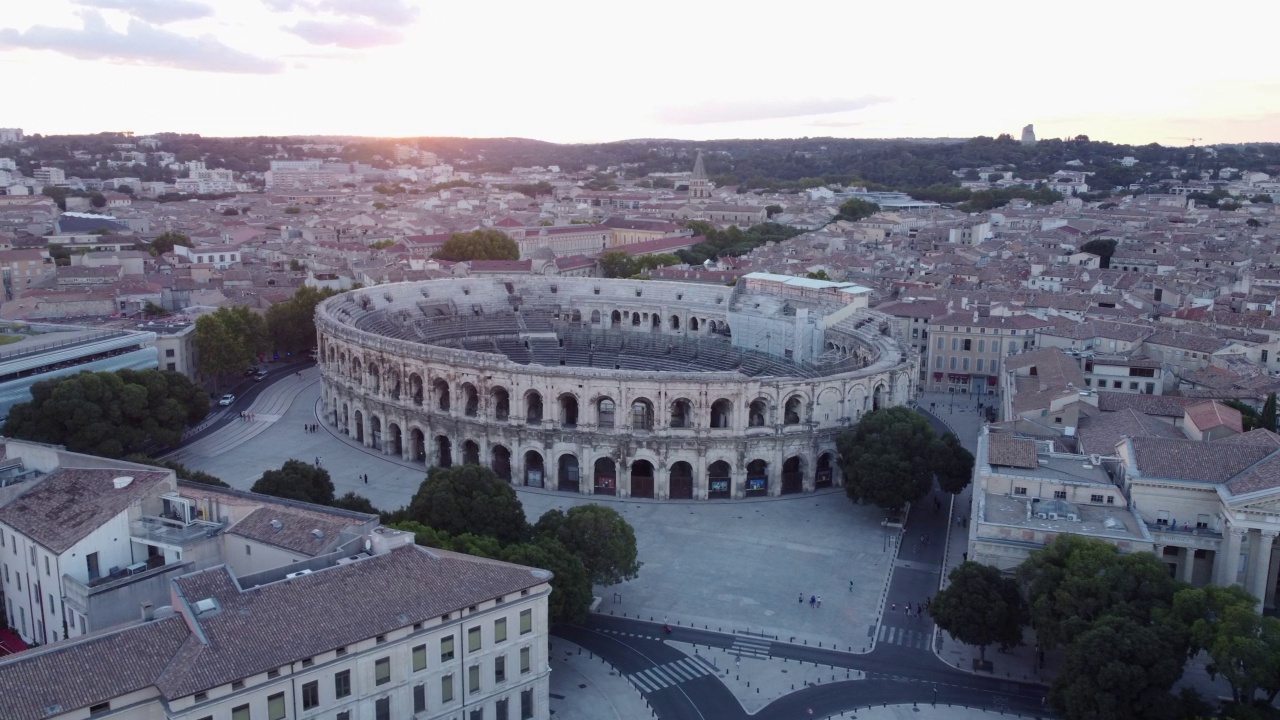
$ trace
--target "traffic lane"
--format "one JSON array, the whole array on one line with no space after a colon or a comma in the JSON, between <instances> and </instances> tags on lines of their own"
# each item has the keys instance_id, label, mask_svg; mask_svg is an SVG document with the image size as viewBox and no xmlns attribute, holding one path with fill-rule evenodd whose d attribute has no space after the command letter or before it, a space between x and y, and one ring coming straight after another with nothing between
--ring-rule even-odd
<instances>
[{"instance_id":1,"label":"traffic lane","mask_svg":"<svg viewBox=\"0 0 1280 720\"><path fill-rule=\"evenodd\" d=\"M217 404L221 395L211 398L211 413L214 417L209 426L185 438L181 442L158 451L164 453L172 453L220 429L233 420L239 420L239 408L247 407L274 382L288 375L297 373L314 365L314 361L283 366L268 373L268 377L261 381L255 381L250 378L243 378L235 387L228 391L236 395L236 399L230 406L224 407Z\"/></svg>"},{"instance_id":2,"label":"traffic lane","mask_svg":"<svg viewBox=\"0 0 1280 720\"><path fill-rule=\"evenodd\" d=\"M1046 713L1042 704L1043 695L1017 696L990 690L978 690L910 679L879 678L856 681L844 681L808 686L771 703L754 716L759 720L788 720L812 717L826 717L857 708L879 704L960 705L996 711L1036 716Z\"/></svg>"},{"instance_id":3,"label":"traffic lane","mask_svg":"<svg viewBox=\"0 0 1280 720\"><path fill-rule=\"evenodd\" d=\"M662 623L609 616L594 615L588 620L587 627L599 630L641 635L657 640L667 639L675 641L726 649L731 648L737 638L750 639L758 641L772 642L771 638L763 638L759 636L737 635L692 627L671 624L671 634L664 633Z\"/></svg>"},{"instance_id":4,"label":"traffic lane","mask_svg":"<svg viewBox=\"0 0 1280 720\"><path fill-rule=\"evenodd\" d=\"M552 635L569 641L607 660L625 677L635 673L685 658L685 654L659 641L606 634L585 627L572 625L555 625L552 630ZM718 716L702 714L693 698L687 692L665 692L673 688L665 688L658 691L644 694L650 705L662 720L709 720Z\"/></svg>"}]
</instances>

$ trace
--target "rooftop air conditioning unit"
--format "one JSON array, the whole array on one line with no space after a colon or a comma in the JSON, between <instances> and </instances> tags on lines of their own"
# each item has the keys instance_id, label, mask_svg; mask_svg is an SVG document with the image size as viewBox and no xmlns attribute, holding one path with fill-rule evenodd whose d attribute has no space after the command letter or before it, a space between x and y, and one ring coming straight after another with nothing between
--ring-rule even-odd
<instances>
[{"instance_id":1,"label":"rooftop air conditioning unit","mask_svg":"<svg viewBox=\"0 0 1280 720\"><path fill-rule=\"evenodd\" d=\"M286 579L292 579L303 576L307 575L312 574L313 571L309 569L306 569L291 573L290 573L285 576Z\"/></svg>"}]
</instances>

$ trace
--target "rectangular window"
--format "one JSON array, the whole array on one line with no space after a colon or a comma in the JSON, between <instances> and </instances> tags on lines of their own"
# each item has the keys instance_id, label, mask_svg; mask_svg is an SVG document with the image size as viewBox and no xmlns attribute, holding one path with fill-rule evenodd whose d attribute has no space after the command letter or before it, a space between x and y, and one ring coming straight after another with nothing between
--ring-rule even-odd
<instances>
[{"instance_id":1,"label":"rectangular window","mask_svg":"<svg viewBox=\"0 0 1280 720\"><path fill-rule=\"evenodd\" d=\"M959 339L953 337L951 343L951 350L954 352L959 350Z\"/></svg>"},{"instance_id":2,"label":"rectangular window","mask_svg":"<svg viewBox=\"0 0 1280 720\"><path fill-rule=\"evenodd\" d=\"M334 678L335 698L343 698L351 695L351 683L350 670L345 670L335 673Z\"/></svg>"},{"instance_id":3,"label":"rectangular window","mask_svg":"<svg viewBox=\"0 0 1280 720\"><path fill-rule=\"evenodd\" d=\"M938 356L935 361L935 369L940 370L944 369L944 357Z\"/></svg>"},{"instance_id":4,"label":"rectangular window","mask_svg":"<svg viewBox=\"0 0 1280 720\"><path fill-rule=\"evenodd\" d=\"M1196 525L1196 529L1208 529L1210 525L1210 516L1206 514L1199 514L1197 518Z\"/></svg>"},{"instance_id":5,"label":"rectangular window","mask_svg":"<svg viewBox=\"0 0 1280 720\"><path fill-rule=\"evenodd\" d=\"M481 627L474 627L469 629L468 630L468 652L476 652L480 650L482 646Z\"/></svg>"},{"instance_id":6,"label":"rectangular window","mask_svg":"<svg viewBox=\"0 0 1280 720\"><path fill-rule=\"evenodd\" d=\"M267 708L268 706L268 720L284 720L286 715L285 702L285 698L283 693L277 693L268 697Z\"/></svg>"},{"instance_id":7,"label":"rectangular window","mask_svg":"<svg viewBox=\"0 0 1280 720\"><path fill-rule=\"evenodd\" d=\"M89 707L89 713L90 717L102 715L110 712L110 702L94 705Z\"/></svg>"},{"instance_id":8,"label":"rectangular window","mask_svg":"<svg viewBox=\"0 0 1280 720\"><path fill-rule=\"evenodd\" d=\"M454 689L453 674L446 674L441 679L441 694L443 703L448 703L453 701L454 697Z\"/></svg>"},{"instance_id":9,"label":"rectangular window","mask_svg":"<svg viewBox=\"0 0 1280 720\"><path fill-rule=\"evenodd\" d=\"M520 627L520 634L523 635L532 632L532 609L527 609L522 611L521 612L519 617Z\"/></svg>"},{"instance_id":10,"label":"rectangular window","mask_svg":"<svg viewBox=\"0 0 1280 720\"><path fill-rule=\"evenodd\" d=\"M507 698L503 698L496 701L495 706L495 720L509 720L509 701Z\"/></svg>"},{"instance_id":11,"label":"rectangular window","mask_svg":"<svg viewBox=\"0 0 1280 720\"><path fill-rule=\"evenodd\" d=\"M454 637L452 635L441 639L440 643L441 657L441 662L448 662L453 660L455 656L454 643Z\"/></svg>"},{"instance_id":12,"label":"rectangular window","mask_svg":"<svg viewBox=\"0 0 1280 720\"><path fill-rule=\"evenodd\" d=\"M483 708L477 708L472 710L471 710L468 716L468 720L484 720L484 713Z\"/></svg>"},{"instance_id":13,"label":"rectangular window","mask_svg":"<svg viewBox=\"0 0 1280 720\"><path fill-rule=\"evenodd\" d=\"M494 621L494 639L495 643L505 642L507 638L507 622L506 618L501 618Z\"/></svg>"},{"instance_id":14,"label":"rectangular window","mask_svg":"<svg viewBox=\"0 0 1280 720\"><path fill-rule=\"evenodd\" d=\"M963 351L972 351L972 340L967 338L963 340Z\"/></svg>"},{"instance_id":15,"label":"rectangular window","mask_svg":"<svg viewBox=\"0 0 1280 720\"><path fill-rule=\"evenodd\" d=\"M533 689L526 689L521 692L521 720L531 720L534 716Z\"/></svg>"},{"instance_id":16,"label":"rectangular window","mask_svg":"<svg viewBox=\"0 0 1280 720\"><path fill-rule=\"evenodd\" d=\"M964 356L962 366L965 372L969 371L970 367L970 358Z\"/></svg>"},{"instance_id":17,"label":"rectangular window","mask_svg":"<svg viewBox=\"0 0 1280 720\"><path fill-rule=\"evenodd\" d=\"M350 711L342 711L336 714L335 720L351 720Z\"/></svg>"},{"instance_id":18,"label":"rectangular window","mask_svg":"<svg viewBox=\"0 0 1280 720\"><path fill-rule=\"evenodd\" d=\"M1000 352L1000 348L1001 340L993 340L991 346L992 352L997 354Z\"/></svg>"},{"instance_id":19,"label":"rectangular window","mask_svg":"<svg viewBox=\"0 0 1280 720\"><path fill-rule=\"evenodd\" d=\"M248 543L245 546L245 554L247 555L251 555L251 547Z\"/></svg>"},{"instance_id":20,"label":"rectangular window","mask_svg":"<svg viewBox=\"0 0 1280 720\"><path fill-rule=\"evenodd\" d=\"M390 705L390 697L383 697L375 701L375 720L391 720Z\"/></svg>"},{"instance_id":21,"label":"rectangular window","mask_svg":"<svg viewBox=\"0 0 1280 720\"><path fill-rule=\"evenodd\" d=\"M1091 494L1091 502L1096 503L1104 503L1104 496L1099 494Z\"/></svg>"},{"instance_id":22,"label":"rectangular window","mask_svg":"<svg viewBox=\"0 0 1280 720\"><path fill-rule=\"evenodd\" d=\"M375 644L380 645L386 643L386 635L377 635L375 638Z\"/></svg>"},{"instance_id":23,"label":"rectangular window","mask_svg":"<svg viewBox=\"0 0 1280 720\"><path fill-rule=\"evenodd\" d=\"M976 371L981 374L984 370L984 358L976 358Z\"/></svg>"},{"instance_id":24,"label":"rectangular window","mask_svg":"<svg viewBox=\"0 0 1280 720\"><path fill-rule=\"evenodd\" d=\"M389 683L391 679L390 662L390 658L380 658L375 663L375 685L381 685Z\"/></svg>"},{"instance_id":25,"label":"rectangular window","mask_svg":"<svg viewBox=\"0 0 1280 720\"><path fill-rule=\"evenodd\" d=\"M48 556L44 556L44 564L46 572L46 576L51 575L50 566L50 560Z\"/></svg>"},{"instance_id":26,"label":"rectangular window","mask_svg":"<svg viewBox=\"0 0 1280 720\"><path fill-rule=\"evenodd\" d=\"M267 675L268 679L273 679L278 678L280 673L278 669L272 669L267 671Z\"/></svg>"},{"instance_id":27,"label":"rectangular window","mask_svg":"<svg viewBox=\"0 0 1280 720\"><path fill-rule=\"evenodd\" d=\"M468 668L468 684L469 692L476 693L480 691L481 683L481 670L479 665L474 665Z\"/></svg>"},{"instance_id":28,"label":"rectangular window","mask_svg":"<svg viewBox=\"0 0 1280 720\"><path fill-rule=\"evenodd\" d=\"M427 667L426 644L413 647L412 652L412 668L413 672L417 672L423 670Z\"/></svg>"},{"instance_id":29,"label":"rectangular window","mask_svg":"<svg viewBox=\"0 0 1280 720\"><path fill-rule=\"evenodd\" d=\"M311 681L303 684L301 689L302 703L303 710L309 710L319 706L319 698L318 681Z\"/></svg>"},{"instance_id":30,"label":"rectangular window","mask_svg":"<svg viewBox=\"0 0 1280 720\"><path fill-rule=\"evenodd\" d=\"M525 647L520 649L520 671L522 674L530 672L531 668L531 647Z\"/></svg>"},{"instance_id":31,"label":"rectangular window","mask_svg":"<svg viewBox=\"0 0 1280 720\"><path fill-rule=\"evenodd\" d=\"M936 346L938 350L942 350L945 348L944 339L943 337L938 337L937 340Z\"/></svg>"},{"instance_id":32,"label":"rectangular window","mask_svg":"<svg viewBox=\"0 0 1280 720\"><path fill-rule=\"evenodd\" d=\"M1060 491L1054 491L1054 499L1061 499L1065 500L1067 497L1066 491Z\"/></svg>"},{"instance_id":33,"label":"rectangular window","mask_svg":"<svg viewBox=\"0 0 1280 720\"><path fill-rule=\"evenodd\" d=\"M344 646L336 649L335 653L335 657L342 657L347 655L347 648Z\"/></svg>"},{"instance_id":34,"label":"rectangular window","mask_svg":"<svg viewBox=\"0 0 1280 720\"><path fill-rule=\"evenodd\" d=\"M86 560L88 576L89 580L97 580L100 576L98 554L98 552L86 554Z\"/></svg>"},{"instance_id":35,"label":"rectangular window","mask_svg":"<svg viewBox=\"0 0 1280 720\"><path fill-rule=\"evenodd\" d=\"M949 366L951 370L957 370L957 357L953 356L949 360Z\"/></svg>"},{"instance_id":36,"label":"rectangular window","mask_svg":"<svg viewBox=\"0 0 1280 720\"><path fill-rule=\"evenodd\" d=\"M166 357L170 358L175 357L175 350L171 348L170 349L166 349Z\"/></svg>"},{"instance_id":37,"label":"rectangular window","mask_svg":"<svg viewBox=\"0 0 1280 720\"><path fill-rule=\"evenodd\" d=\"M1129 389L1135 391L1139 389L1139 384L1136 382L1130 382L1129 387Z\"/></svg>"},{"instance_id":38,"label":"rectangular window","mask_svg":"<svg viewBox=\"0 0 1280 720\"><path fill-rule=\"evenodd\" d=\"M505 655L500 655L494 658L494 679L495 683L500 683L505 682L506 674L505 662L506 658Z\"/></svg>"},{"instance_id":39,"label":"rectangular window","mask_svg":"<svg viewBox=\"0 0 1280 720\"><path fill-rule=\"evenodd\" d=\"M231 683L231 687L233 691L243 690L245 686L243 680L236 680Z\"/></svg>"},{"instance_id":40,"label":"rectangular window","mask_svg":"<svg viewBox=\"0 0 1280 720\"><path fill-rule=\"evenodd\" d=\"M1014 495L1025 496L1027 493L1027 487L1014 487Z\"/></svg>"},{"instance_id":41,"label":"rectangular window","mask_svg":"<svg viewBox=\"0 0 1280 720\"><path fill-rule=\"evenodd\" d=\"M247 704L239 706L232 709L231 716L231 720L251 720L250 706Z\"/></svg>"},{"instance_id":42,"label":"rectangular window","mask_svg":"<svg viewBox=\"0 0 1280 720\"><path fill-rule=\"evenodd\" d=\"M979 339L978 344L978 352L986 352L986 339Z\"/></svg>"},{"instance_id":43,"label":"rectangular window","mask_svg":"<svg viewBox=\"0 0 1280 720\"><path fill-rule=\"evenodd\" d=\"M420 684L413 687L413 713L421 713L426 711L426 694L425 685Z\"/></svg>"}]
</instances>

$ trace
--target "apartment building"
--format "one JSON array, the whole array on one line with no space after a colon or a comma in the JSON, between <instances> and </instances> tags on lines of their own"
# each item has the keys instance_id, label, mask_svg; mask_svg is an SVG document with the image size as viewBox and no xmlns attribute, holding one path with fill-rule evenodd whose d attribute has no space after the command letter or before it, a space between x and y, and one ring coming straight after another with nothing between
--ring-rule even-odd
<instances>
[{"instance_id":1,"label":"apartment building","mask_svg":"<svg viewBox=\"0 0 1280 720\"><path fill-rule=\"evenodd\" d=\"M982 316L976 311L970 313L953 313L931 321L928 328L929 340L927 390L960 394L996 394L1003 358L1030 350L1036 346L1035 331L1053 324L1029 315L999 316Z\"/></svg>"},{"instance_id":2,"label":"apartment building","mask_svg":"<svg viewBox=\"0 0 1280 720\"><path fill-rule=\"evenodd\" d=\"M12 299L28 288L42 286L55 274L56 267L52 259L45 250L35 249L15 249L0 251L0 271L3 275L6 299Z\"/></svg>"}]
</instances>

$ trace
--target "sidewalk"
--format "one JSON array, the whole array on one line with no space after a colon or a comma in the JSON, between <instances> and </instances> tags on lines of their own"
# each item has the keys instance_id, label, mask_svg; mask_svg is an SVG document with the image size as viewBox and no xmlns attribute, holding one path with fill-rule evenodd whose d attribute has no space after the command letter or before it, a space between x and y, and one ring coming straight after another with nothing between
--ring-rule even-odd
<instances>
[{"instance_id":1,"label":"sidewalk","mask_svg":"<svg viewBox=\"0 0 1280 720\"><path fill-rule=\"evenodd\" d=\"M653 717L650 706L634 685L612 666L601 658L566 640L554 637L549 639L548 654L551 668L550 685L550 707L552 715L559 720L630 720Z\"/></svg>"}]
</instances>

